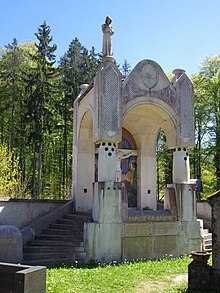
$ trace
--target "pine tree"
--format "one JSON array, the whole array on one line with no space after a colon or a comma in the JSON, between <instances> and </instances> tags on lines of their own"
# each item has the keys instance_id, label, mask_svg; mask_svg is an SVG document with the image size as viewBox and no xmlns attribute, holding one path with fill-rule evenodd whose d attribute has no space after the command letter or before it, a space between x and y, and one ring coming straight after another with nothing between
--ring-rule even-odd
<instances>
[{"instance_id":1,"label":"pine tree","mask_svg":"<svg viewBox=\"0 0 220 293\"><path fill-rule=\"evenodd\" d=\"M121 72L123 77L126 78L130 72L131 71L130 68L131 68L130 63L128 63L127 59L124 59L124 62L121 68Z\"/></svg>"},{"instance_id":2,"label":"pine tree","mask_svg":"<svg viewBox=\"0 0 220 293\"><path fill-rule=\"evenodd\" d=\"M22 55L21 48L19 48L16 38L14 38L12 42L4 47L6 48L3 54L1 62L0 71L0 75L2 80L5 85L5 93L7 97L5 103L2 104L7 107L3 110L10 109L11 114L8 116L8 124L10 124L9 133L9 141L10 151L12 151L14 147L15 131L15 114L16 104L18 103L21 93L21 89L20 84L21 80L20 78L21 72L20 68L22 61Z\"/></svg>"},{"instance_id":3,"label":"pine tree","mask_svg":"<svg viewBox=\"0 0 220 293\"><path fill-rule=\"evenodd\" d=\"M39 26L38 30L35 34L38 40L38 44L35 44L37 50L36 54L30 56L35 65L36 64L29 76L29 84L32 85L30 88L29 104L28 111L29 117L33 117L34 123L33 132L31 138L33 142L33 196L36 197L35 182L35 177L37 161L38 161L37 180L37 197L40 197L41 189L41 182L43 158L44 138L44 132L50 127L52 114L51 111L52 104L50 100L53 86L53 79L56 74L56 70L54 65L55 61L55 57L54 53L57 47L56 45L50 45L53 39L50 35L51 31L49 25L48 27L45 21ZM38 160L36 161L37 153L38 155Z\"/></svg>"},{"instance_id":4,"label":"pine tree","mask_svg":"<svg viewBox=\"0 0 220 293\"><path fill-rule=\"evenodd\" d=\"M70 44L68 50L60 60L59 68L61 73L62 91L63 89L62 101L60 101L60 108L59 106L60 113L63 118L63 164L62 168L63 172L62 181L64 186L66 187L70 179L71 171L71 161L68 157L68 153L71 153L72 149L72 129L73 103L80 91L80 85L84 83L90 83L95 75L101 62L100 54L96 54L93 46L90 52L83 46L81 44L78 38L75 38Z\"/></svg>"}]
</instances>

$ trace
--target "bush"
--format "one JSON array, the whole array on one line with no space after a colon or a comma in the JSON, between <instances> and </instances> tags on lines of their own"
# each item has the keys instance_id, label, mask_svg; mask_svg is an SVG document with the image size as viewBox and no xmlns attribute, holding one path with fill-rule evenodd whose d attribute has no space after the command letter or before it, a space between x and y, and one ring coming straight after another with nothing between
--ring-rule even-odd
<instances>
[{"instance_id":1,"label":"bush","mask_svg":"<svg viewBox=\"0 0 220 293\"><path fill-rule=\"evenodd\" d=\"M17 194L19 189L20 182L21 172L19 168L18 161L19 158L12 152L9 151L8 147L4 145L0 145L0 197L16 197Z\"/></svg>"}]
</instances>

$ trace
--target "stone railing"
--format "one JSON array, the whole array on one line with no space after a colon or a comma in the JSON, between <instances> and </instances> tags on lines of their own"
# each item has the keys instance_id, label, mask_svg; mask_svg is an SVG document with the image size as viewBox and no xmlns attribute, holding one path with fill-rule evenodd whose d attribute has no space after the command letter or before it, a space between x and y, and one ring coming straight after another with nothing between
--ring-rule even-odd
<instances>
[{"instance_id":1,"label":"stone railing","mask_svg":"<svg viewBox=\"0 0 220 293\"><path fill-rule=\"evenodd\" d=\"M64 204L54 209L43 216L35 220L27 226L21 230L23 240L23 244L24 244L28 241L32 240L35 236L37 234L41 233L42 230L46 228L51 224L55 222L57 219L62 218L65 214L72 213L73 211L73 201L72 199L70 200Z\"/></svg>"}]
</instances>

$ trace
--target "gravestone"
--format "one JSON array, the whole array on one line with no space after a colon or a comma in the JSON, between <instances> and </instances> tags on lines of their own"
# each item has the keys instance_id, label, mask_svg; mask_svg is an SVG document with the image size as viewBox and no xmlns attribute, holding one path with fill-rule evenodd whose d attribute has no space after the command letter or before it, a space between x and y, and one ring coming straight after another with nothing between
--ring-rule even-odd
<instances>
[{"instance_id":1,"label":"gravestone","mask_svg":"<svg viewBox=\"0 0 220 293\"><path fill-rule=\"evenodd\" d=\"M0 225L0 248L1 246L0 253L0 261L5 262L14 263L18 263L22 261L23 259L23 250L22 235L20 231L16 226L8 225Z\"/></svg>"}]
</instances>

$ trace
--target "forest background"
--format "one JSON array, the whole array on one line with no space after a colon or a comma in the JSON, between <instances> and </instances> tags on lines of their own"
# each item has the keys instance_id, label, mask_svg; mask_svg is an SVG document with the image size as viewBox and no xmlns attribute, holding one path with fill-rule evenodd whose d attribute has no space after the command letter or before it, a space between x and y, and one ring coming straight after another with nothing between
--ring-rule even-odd
<instances>
[{"instance_id":1,"label":"forest background","mask_svg":"<svg viewBox=\"0 0 220 293\"><path fill-rule=\"evenodd\" d=\"M15 38L3 48L0 48L0 197L55 199L66 199L71 197L72 157L73 117L74 113L73 104L80 91L80 85L92 81L101 63L101 54L96 52L94 47L87 49L81 43L77 37L70 42L67 52L56 62L56 46L53 42L50 28L45 21L35 33L36 41L19 44ZM190 151L191 167L191 178L198 178L202 180L202 188L198 193L198 198L205 198L213 192L220 189L220 56L210 56L205 58L198 73L192 75L191 79L194 85L195 97L195 147ZM172 152L167 149L165 135L162 128L159 133L156 148L157 156L157 175L158 199L163 199L163 190L166 185L172 182ZM128 60L124 59L124 64L118 65L125 78L131 70ZM172 79L172 74L167 75Z\"/></svg>"}]
</instances>

